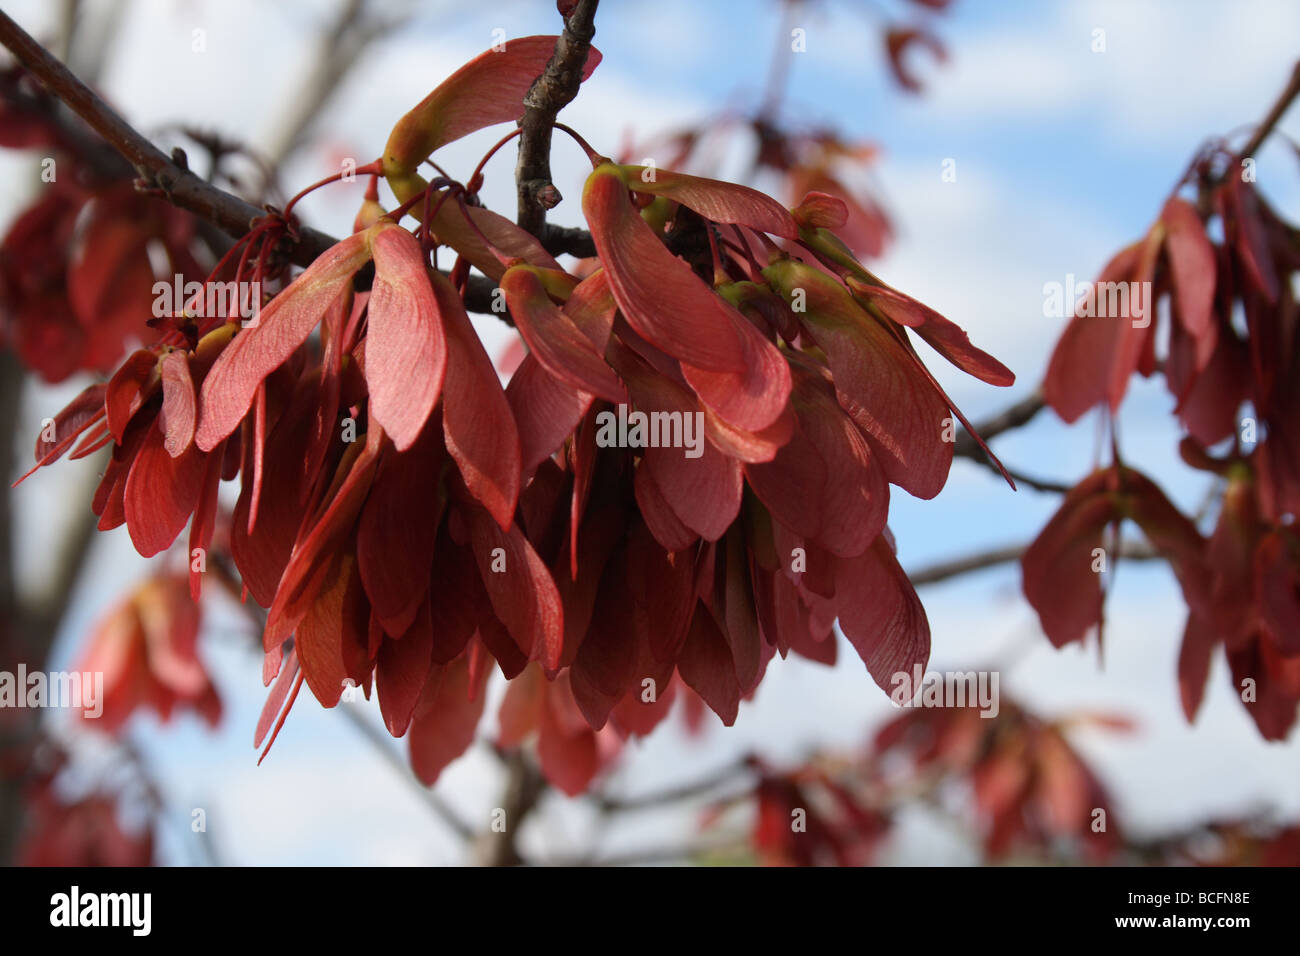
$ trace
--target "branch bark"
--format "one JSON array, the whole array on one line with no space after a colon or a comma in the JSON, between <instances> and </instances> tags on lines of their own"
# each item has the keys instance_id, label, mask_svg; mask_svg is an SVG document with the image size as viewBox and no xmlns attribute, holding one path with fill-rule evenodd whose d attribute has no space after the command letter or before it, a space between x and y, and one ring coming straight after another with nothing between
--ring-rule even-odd
<instances>
[{"instance_id":1,"label":"branch bark","mask_svg":"<svg viewBox=\"0 0 1300 956\"><path fill-rule=\"evenodd\" d=\"M595 30L594 17L599 0L577 0L565 20L565 25L547 66L525 95L516 171L518 225L538 237L552 254L563 252L581 256L595 255L590 235L582 230L548 226L545 212L559 203L562 197L551 181L550 160L553 124L559 111L576 97ZM476 861L485 866L513 866L524 862L517 845L521 826L544 792L547 784L539 771L522 751L515 750L503 755L507 769L507 779L500 809L505 811L505 832L488 831L481 835L476 846Z\"/></svg>"},{"instance_id":2,"label":"branch bark","mask_svg":"<svg viewBox=\"0 0 1300 956\"><path fill-rule=\"evenodd\" d=\"M504 831L487 830L478 837L475 848L475 862L483 866L516 866L525 862L519 850L518 841L523 823L535 808L546 787L546 783L540 772L520 749L504 755L507 772L507 781L499 809L504 811Z\"/></svg>"},{"instance_id":3,"label":"branch bark","mask_svg":"<svg viewBox=\"0 0 1300 956\"><path fill-rule=\"evenodd\" d=\"M1033 393L1013 404L1000 413L975 425L975 430L986 442L1003 433L1023 426L1031 421L1045 406L1044 398L1040 389L1036 389ZM954 456L964 457L980 462L989 461L971 433L963 430L954 444Z\"/></svg>"},{"instance_id":4,"label":"branch bark","mask_svg":"<svg viewBox=\"0 0 1300 956\"><path fill-rule=\"evenodd\" d=\"M124 120L7 15L0 10L0 42L59 99L118 152L142 180L145 188L157 190L168 202L189 211L234 238L242 237L266 211L207 182L162 152ZM317 229L298 227L296 240L286 236L282 241L282 250L290 262L305 267L340 240ZM495 283L483 276L470 276L464 302L470 311L501 316L492 309Z\"/></svg>"},{"instance_id":5,"label":"branch bark","mask_svg":"<svg viewBox=\"0 0 1300 956\"><path fill-rule=\"evenodd\" d=\"M940 562L908 573L908 577L914 587L938 583L968 573L1018 561L1027 549L1027 544L994 548L948 561ZM1160 555L1147 541L1126 541L1121 543L1119 558L1142 561L1159 559Z\"/></svg>"},{"instance_id":6,"label":"branch bark","mask_svg":"<svg viewBox=\"0 0 1300 956\"><path fill-rule=\"evenodd\" d=\"M604 812L615 813L661 807L665 805L689 800L708 795L737 780L749 777L752 771L750 763L743 759L728 764L700 779L660 791L628 797L620 797L601 794L595 797L598 808Z\"/></svg>"},{"instance_id":7,"label":"branch bark","mask_svg":"<svg viewBox=\"0 0 1300 956\"><path fill-rule=\"evenodd\" d=\"M1253 156L1293 103L1300 95L1300 60L1294 68L1288 84L1257 127L1254 133L1238 154L1239 159Z\"/></svg>"},{"instance_id":8,"label":"branch bark","mask_svg":"<svg viewBox=\"0 0 1300 956\"><path fill-rule=\"evenodd\" d=\"M315 55L298 93L293 99L290 114L276 125L273 142L267 151L268 177L301 145L324 107L337 92L342 82L370 46L409 19L409 11L405 9L391 16L367 15L367 0L345 0L332 23L320 34Z\"/></svg>"},{"instance_id":9,"label":"branch bark","mask_svg":"<svg viewBox=\"0 0 1300 956\"><path fill-rule=\"evenodd\" d=\"M410 768L394 748L390 738L372 724L360 711L350 704L343 704L337 708L360 733L365 737L372 747L405 783L409 784L412 790L427 807L463 841L473 838L473 830L434 790L427 788L416 779Z\"/></svg>"},{"instance_id":10,"label":"branch bark","mask_svg":"<svg viewBox=\"0 0 1300 956\"><path fill-rule=\"evenodd\" d=\"M249 231L253 222L265 215L265 211L210 184L165 154L139 133L5 13L0 10L0 42L60 100L125 157L147 188L158 190L174 205L192 212L234 237L240 237ZM337 242L333 237L314 229L301 228L297 239L287 251L292 261L299 265L306 266Z\"/></svg>"},{"instance_id":11,"label":"branch bark","mask_svg":"<svg viewBox=\"0 0 1300 956\"><path fill-rule=\"evenodd\" d=\"M525 111L520 123L521 131L516 169L517 199L517 222L523 228L541 238L546 230L546 211L561 202L562 197L551 181L550 158L553 124L559 111L576 97L581 81L582 72L595 32L594 17L599 0L578 0L565 21L565 26L545 70L534 82L524 99Z\"/></svg>"}]
</instances>

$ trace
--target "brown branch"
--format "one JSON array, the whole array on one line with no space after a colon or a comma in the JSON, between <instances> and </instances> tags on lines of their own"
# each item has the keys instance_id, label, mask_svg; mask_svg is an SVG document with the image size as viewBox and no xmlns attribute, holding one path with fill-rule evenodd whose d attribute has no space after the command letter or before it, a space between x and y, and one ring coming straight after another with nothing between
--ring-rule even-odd
<instances>
[{"instance_id":1,"label":"brown branch","mask_svg":"<svg viewBox=\"0 0 1300 956\"><path fill-rule=\"evenodd\" d=\"M268 179L290 154L300 146L324 107L337 92L344 79L369 47L409 19L409 11L405 10L392 16L367 16L367 0L345 0L333 21L320 35L311 66L292 102L291 112L275 128L273 145L266 151Z\"/></svg>"},{"instance_id":2,"label":"brown branch","mask_svg":"<svg viewBox=\"0 0 1300 956\"><path fill-rule=\"evenodd\" d=\"M525 862L519 850L518 843L522 825L535 808L547 785L538 768L518 749L504 755L507 771L507 779L500 806L504 813L505 831L488 830L481 834L476 844L475 862L484 866L516 866Z\"/></svg>"},{"instance_id":3,"label":"brown branch","mask_svg":"<svg viewBox=\"0 0 1300 956\"><path fill-rule=\"evenodd\" d=\"M109 453L105 450L95 454L85 465L81 484L71 500L82 503L68 522L55 557L53 572L42 592L24 601L23 624L29 655L26 659L30 668L46 658L65 616L73 594L79 583L89 557L96 534L98 518L89 505L99 481Z\"/></svg>"},{"instance_id":4,"label":"brown branch","mask_svg":"<svg viewBox=\"0 0 1300 956\"><path fill-rule=\"evenodd\" d=\"M0 42L60 100L125 157L148 188L158 190L174 205L194 213L234 237L244 236L265 211L212 185L177 163L135 130L96 94L7 15L0 10ZM289 258L298 265L307 265L337 242L334 238L315 229L301 228L296 242L287 238Z\"/></svg>"},{"instance_id":5,"label":"brown branch","mask_svg":"<svg viewBox=\"0 0 1300 956\"><path fill-rule=\"evenodd\" d=\"M996 548L948 561L936 563L907 574L914 587L938 583L968 573L1018 561L1027 549L1028 545L1016 545ZM1119 558L1141 561L1159 559L1161 555L1146 541L1125 541L1120 544Z\"/></svg>"},{"instance_id":6,"label":"brown branch","mask_svg":"<svg viewBox=\"0 0 1300 956\"><path fill-rule=\"evenodd\" d=\"M425 805L463 841L473 838L473 830L436 792L425 787L414 776L410 768L394 748L389 737L375 726L355 707L343 702L337 709L357 729L403 781L411 785L411 789Z\"/></svg>"},{"instance_id":7,"label":"brown branch","mask_svg":"<svg viewBox=\"0 0 1300 956\"><path fill-rule=\"evenodd\" d=\"M974 431L987 442L999 434L1021 427L1030 422L1046 405L1040 388L991 418L974 426ZM954 457L962 457L983 465L998 474L997 467L975 440L971 432L963 430L954 443ZM1069 485L1035 478L1016 471L1008 467L1006 472L1018 483L1043 492L1063 493L1069 490Z\"/></svg>"},{"instance_id":8,"label":"brown branch","mask_svg":"<svg viewBox=\"0 0 1300 956\"><path fill-rule=\"evenodd\" d=\"M550 156L553 124L559 111L576 97L581 81L582 73L595 32L594 17L599 0L577 0L568 16L550 61L524 97L525 110L520 122L521 131L516 169L517 199L518 204L517 221L520 226L538 237L543 237L546 224L546 211L559 203L562 197L551 181Z\"/></svg>"},{"instance_id":9,"label":"brown branch","mask_svg":"<svg viewBox=\"0 0 1300 956\"><path fill-rule=\"evenodd\" d=\"M667 804L689 800L712 793L721 787L751 773L752 767L748 761L743 759L729 764L698 780L663 790L630 797L618 797L599 794L594 797L599 809L605 812L625 812L660 807Z\"/></svg>"},{"instance_id":10,"label":"brown branch","mask_svg":"<svg viewBox=\"0 0 1300 956\"><path fill-rule=\"evenodd\" d=\"M7 425L0 435L0 669L12 670L15 663L23 659L23 637L16 601L15 566L16 541L13 534L10 482L15 478L16 460L15 437L11 429L20 412L24 370L16 355L8 349L0 349L0 414ZM24 812L21 773L0 773L0 865L12 864ZM18 764L13 755L23 753L22 729L17 719L0 734L0 762ZM16 711L19 715L32 712Z\"/></svg>"},{"instance_id":11,"label":"brown branch","mask_svg":"<svg viewBox=\"0 0 1300 956\"><path fill-rule=\"evenodd\" d=\"M937 563L907 574L914 587L937 583L967 573L1019 560L1026 549L1027 545L1015 545L996 548L944 562Z\"/></svg>"},{"instance_id":12,"label":"brown branch","mask_svg":"<svg viewBox=\"0 0 1300 956\"><path fill-rule=\"evenodd\" d=\"M578 858L548 860L545 865L557 867L626 867L650 864L679 863L710 855L738 856L752 852L748 834L703 839L677 846L647 847L594 859Z\"/></svg>"},{"instance_id":13,"label":"brown branch","mask_svg":"<svg viewBox=\"0 0 1300 956\"><path fill-rule=\"evenodd\" d=\"M1289 82L1258 126L1254 133L1238 154L1239 159L1253 156L1300 94L1300 62L1297 62L1292 72Z\"/></svg>"},{"instance_id":14,"label":"brown branch","mask_svg":"<svg viewBox=\"0 0 1300 956\"><path fill-rule=\"evenodd\" d=\"M1007 472L1018 486L1022 485L1041 492L1064 494L1069 492L1071 486L1065 483L1037 478L1008 467ZM983 462L996 474L1000 474L992 463L983 457Z\"/></svg>"},{"instance_id":15,"label":"brown branch","mask_svg":"<svg viewBox=\"0 0 1300 956\"><path fill-rule=\"evenodd\" d=\"M1032 420L1045 406L1044 398L1040 389L1036 389L1033 393L1018 401L1003 411L982 422L976 423L974 429L986 442L1003 433L1023 426ZM963 430L954 444L954 455L980 461L988 460L971 434Z\"/></svg>"},{"instance_id":16,"label":"brown branch","mask_svg":"<svg viewBox=\"0 0 1300 956\"><path fill-rule=\"evenodd\" d=\"M205 181L163 153L126 122L8 16L0 10L0 40L31 73L118 152L140 176L147 188L157 189L167 201L190 212L236 239L248 232L253 222L265 215L266 211ZM305 267L340 240L316 229L299 227L296 240L285 238L289 260ZM467 310L503 317L492 308L496 284L484 276L470 276L464 296ZM85 144L86 136L68 128L69 141ZM113 171L128 175L127 166Z\"/></svg>"},{"instance_id":17,"label":"brown branch","mask_svg":"<svg viewBox=\"0 0 1300 956\"><path fill-rule=\"evenodd\" d=\"M15 546L12 529L12 492L9 485L17 475L17 451L12 427L20 414L25 370L15 354L10 349L1 349L0 354L0 419L7 424L0 443L0 667L9 664L8 645L15 635L11 633L16 624Z\"/></svg>"},{"instance_id":18,"label":"brown branch","mask_svg":"<svg viewBox=\"0 0 1300 956\"><path fill-rule=\"evenodd\" d=\"M588 231L577 227L566 227L545 223L540 238L541 244L551 255L569 254L579 258L590 258L596 255L595 245Z\"/></svg>"},{"instance_id":19,"label":"brown branch","mask_svg":"<svg viewBox=\"0 0 1300 956\"><path fill-rule=\"evenodd\" d=\"M44 670L57 633L85 567L97 519L88 505L70 518L62 532L51 574L46 577L46 585L39 595L19 594L14 574L17 545L12 520L14 491L9 487L18 470L14 434L10 430L0 443L0 578L0 670L12 671L19 662L34 670ZM22 817L21 779L0 772L0 865L11 862ZM0 418L12 424L19 421L26 373L14 352L0 349ZM74 500L88 502L98 477L93 463L86 463L88 485ZM35 717L21 711L14 719L14 728L35 730ZM6 759L4 743L0 743L0 765ZM102 461L102 453L95 458Z\"/></svg>"}]
</instances>

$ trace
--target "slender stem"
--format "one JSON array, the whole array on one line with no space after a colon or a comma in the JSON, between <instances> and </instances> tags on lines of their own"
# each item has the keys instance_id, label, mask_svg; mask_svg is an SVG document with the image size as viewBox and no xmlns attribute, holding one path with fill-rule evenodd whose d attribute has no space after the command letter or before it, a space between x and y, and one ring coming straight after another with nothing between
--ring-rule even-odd
<instances>
[{"instance_id":1,"label":"slender stem","mask_svg":"<svg viewBox=\"0 0 1300 956\"><path fill-rule=\"evenodd\" d=\"M975 424L975 431L987 442L1002 433L1021 427L1031 421L1046 405L1041 390L1035 390L1034 392L986 420ZM980 460L985 457L970 433L964 431L957 438L954 449L954 455Z\"/></svg>"},{"instance_id":2,"label":"slender stem","mask_svg":"<svg viewBox=\"0 0 1300 956\"><path fill-rule=\"evenodd\" d=\"M998 435L1026 425L1046 406L1041 390L1037 390L982 423L976 423L974 431L988 442ZM954 457L962 457L986 466L991 470L1000 474L998 467L986 454L970 432L964 430L957 437L954 446ZM1007 472L1015 481L1039 491L1063 493L1069 488L1062 484L1034 478L1007 468Z\"/></svg>"},{"instance_id":3,"label":"slender stem","mask_svg":"<svg viewBox=\"0 0 1300 956\"><path fill-rule=\"evenodd\" d=\"M398 776L411 785L412 791L427 805L430 810L463 840L472 839L474 831L436 792L420 785L399 753L393 746L389 737L370 722L360 710L351 705L343 704L337 708L348 720L371 744L373 750L380 754Z\"/></svg>"},{"instance_id":4,"label":"slender stem","mask_svg":"<svg viewBox=\"0 0 1300 956\"><path fill-rule=\"evenodd\" d=\"M307 195L322 187L342 180L346 173L340 172L324 178L306 187L293 196L285 206L282 214L287 218L291 215L294 206ZM356 168L353 172L356 176L366 175L371 176L382 173L380 162L376 161Z\"/></svg>"},{"instance_id":5,"label":"slender stem","mask_svg":"<svg viewBox=\"0 0 1300 956\"><path fill-rule=\"evenodd\" d=\"M571 127L566 124L557 121L552 124L553 128L559 130L569 136L584 152L594 168L607 159L594 149L584 137Z\"/></svg>"},{"instance_id":6,"label":"slender stem","mask_svg":"<svg viewBox=\"0 0 1300 956\"><path fill-rule=\"evenodd\" d=\"M685 801L710 794L727 784L750 775L753 768L747 760L739 760L728 764L695 781L651 793L627 797L600 795L596 797L599 808L607 812L623 812L662 807L667 804Z\"/></svg>"},{"instance_id":7,"label":"slender stem","mask_svg":"<svg viewBox=\"0 0 1300 956\"><path fill-rule=\"evenodd\" d=\"M320 33L310 69L292 100L289 112L275 127L273 144L266 150L268 179L303 142L359 59L379 40L403 25L411 15L410 10L397 10L390 14L367 14L368 0L344 0L331 24Z\"/></svg>"},{"instance_id":8,"label":"slender stem","mask_svg":"<svg viewBox=\"0 0 1300 956\"><path fill-rule=\"evenodd\" d=\"M512 139L521 134L521 128L513 130L497 141L479 161L466 184L467 191L474 195L479 191L481 176L486 165L499 150Z\"/></svg>"},{"instance_id":9,"label":"slender stem","mask_svg":"<svg viewBox=\"0 0 1300 956\"><path fill-rule=\"evenodd\" d=\"M781 23L769 69L765 91L759 114L760 118L767 120L774 119L784 98L790 70L792 49L790 45L794 9L798 0L783 0Z\"/></svg>"}]
</instances>

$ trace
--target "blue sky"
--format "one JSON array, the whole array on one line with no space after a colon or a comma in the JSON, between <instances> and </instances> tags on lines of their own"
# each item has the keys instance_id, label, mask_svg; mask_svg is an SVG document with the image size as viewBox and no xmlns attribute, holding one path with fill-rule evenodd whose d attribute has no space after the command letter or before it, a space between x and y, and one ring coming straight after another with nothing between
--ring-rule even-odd
<instances>
[{"instance_id":1,"label":"blue sky","mask_svg":"<svg viewBox=\"0 0 1300 956\"><path fill-rule=\"evenodd\" d=\"M1111 253L1145 231L1200 141L1257 120L1280 90L1300 50L1300 3L1125 0L1062 3L957 1L949 15L929 18L951 57L942 67L918 57L927 92L920 98L898 92L884 66L879 26L852 0L824 0L800 17L809 49L795 58L786 104L789 114L882 146L874 175L901 235L876 272L949 316L1020 375L1016 388L1002 392L932 364L957 401L978 421L1037 383L1062 322L1042 315L1043 283L1092 278ZM1019 593L1015 568L997 569L922 593L933 625L935 667L972 666L1018 650L1002 686L1049 715L1081 707L1136 714L1143 732L1129 739L1078 737L1135 827L1158 831L1207 816L1272 805L1300 814L1300 744L1263 745L1217 666L1205 712L1194 729L1183 725L1172 671L1185 612L1167 569L1127 566L1112 597L1104 667L1093 650L1051 651ZM138 735L181 810L166 843L172 860L192 860L187 806L206 806L231 859L240 862L449 862L456 847L343 721L303 695L268 763L255 769L251 730L263 697L253 656L241 650L229 617L207 650L229 704L225 725L212 735L187 720L161 733L145 718ZM325 19L323 3L219 3L133 4L104 78L109 97L142 129L186 117L264 143L310 52L294 22ZM644 136L758 98L779 22L776 1L608 0L600 12L597 42L606 59L565 117L598 147L615 152L628 128ZM326 136L288 165L287 182L305 184L331 172L337 155L377 155L391 124L451 70L489 45L494 26L513 37L555 30L554 3L534 0L486 5L438 4L357 70L328 117ZM632 750L621 784L647 790L692 777L752 746L791 760L817 741L851 746L892 710L850 653L833 672L790 660L775 667L735 728L689 743L670 727ZM907 566L1032 537L1056 505L1053 496L1011 491L973 464L957 463L945 493L930 503L895 493L891 521ZM1153 474L1183 507L1194 508L1205 487L1175 460L1177 433L1161 386L1135 387L1122 415L1126 457ZM1024 472L1069 481L1083 476L1093 461L1095 428L1090 419L1069 430L1045 414L1036 425L997 441L998 452ZM85 598L71 611L62 645L65 656L118 590L146 571L121 530L100 540ZM27 537L38 577L59 494L82 477L65 465L63 474L24 485ZM468 815L485 814L498 786L492 761L477 753L450 770L442 789ZM1275 140L1258 157L1261 188L1294 218L1300 193L1296 154ZM571 849L585 839L591 822L579 808L553 802L533 839L540 849ZM899 847L899 860L963 860L962 852L920 826ZM356 197L336 192L300 207L317 225L346 230ZM453 170L467 171L499 133L491 130L449 147L439 157ZM687 818L637 823L610 838L628 845L691 826ZM579 195L583 158L559 145L555 180L567 197ZM513 207L510 157L490 166L486 200ZM39 29L51 5L26 2L10 10L30 30ZM898 23L923 19L909 3L873 4ZM31 425L60 404L64 389L31 403ZM205 55L189 50L194 28L209 31ZM560 222L578 221L572 197L555 211ZM957 161L957 182L939 179L945 158ZM1091 52L1096 29L1105 30L1106 52ZM1300 139L1300 113L1281 124Z\"/></svg>"}]
</instances>

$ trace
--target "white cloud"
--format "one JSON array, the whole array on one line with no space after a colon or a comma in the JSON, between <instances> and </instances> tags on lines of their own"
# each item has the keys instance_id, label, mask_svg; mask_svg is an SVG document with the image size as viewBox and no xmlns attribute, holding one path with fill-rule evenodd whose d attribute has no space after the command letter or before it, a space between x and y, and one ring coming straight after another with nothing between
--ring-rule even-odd
<instances>
[{"instance_id":1,"label":"white cloud","mask_svg":"<svg viewBox=\"0 0 1300 956\"><path fill-rule=\"evenodd\" d=\"M1256 120L1282 88L1296 59L1295 37L1300 34L1300 7L1293 3L1253 0L1232 4L1197 2L1131 3L1124 0L1092 0L1046 7L1055 20L1000 26L973 37L956 33L947 37L954 53L946 71L930 85L921 112L976 124L992 116L1040 117L1065 121L1082 110L1117 140L1190 149L1201 137ZM1091 51L1096 29L1104 30L1105 52Z\"/></svg>"}]
</instances>

